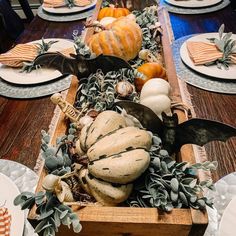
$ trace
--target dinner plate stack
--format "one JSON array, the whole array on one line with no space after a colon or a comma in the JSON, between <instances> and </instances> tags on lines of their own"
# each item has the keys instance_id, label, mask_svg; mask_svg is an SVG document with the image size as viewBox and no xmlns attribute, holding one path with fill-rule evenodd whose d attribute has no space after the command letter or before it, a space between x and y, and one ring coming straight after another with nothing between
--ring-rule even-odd
<instances>
[{"instance_id":1,"label":"dinner plate stack","mask_svg":"<svg viewBox=\"0 0 236 236\"><path fill-rule=\"evenodd\" d=\"M49 7L44 4L42 4L39 8L37 13L39 17L45 20L59 22L66 22L84 19L89 17L92 15L97 2L97 0L91 0L91 1L88 5L82 6L76 6L68 7L70 6L54 7Z\"/></svg>"},{"instance_id":2,"label":"dinner plate stack","mask_svg":"<svg viewBox=\"0 0 236 236\"><path fill-rule=\"evenodd\" d=\"M180 14L200 14L213 12L222 9L230 4L230 1L228 0L161 0L163 6L164 5L166 7L169 12Z\"/></svg>"}]
</instances>

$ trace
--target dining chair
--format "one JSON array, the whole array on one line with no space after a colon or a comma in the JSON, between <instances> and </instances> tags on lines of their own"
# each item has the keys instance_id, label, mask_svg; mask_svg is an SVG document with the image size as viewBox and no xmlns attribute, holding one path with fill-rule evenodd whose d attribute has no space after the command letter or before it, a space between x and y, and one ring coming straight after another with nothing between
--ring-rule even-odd
<instances>
[{"instance_id":1,"label":"dining chair","mask_svg":"<svg viewBox=\"0 0 236 236\"><path fill-rule=\"evenodd\" d=\"M24 29L24 25L22 21L19 16L15 13L10 4L7 0L0 0L0 47L1 51L5 51L9 46L6 45L11 45L13 41L17 39L18 36L22 33Z\"/></svg>"},{"instance_id":2,"label":"dining chair","mask_svg":"<svg viewBox=\"0 0 236 236\"><path fill-rule=\"evenodd\" d=\"M24 13L26 17L28 22L32 21L32 20L34 17L33 13L30 6L28 2L28 0L18 0Z\"/></svg>"}]
</instances>

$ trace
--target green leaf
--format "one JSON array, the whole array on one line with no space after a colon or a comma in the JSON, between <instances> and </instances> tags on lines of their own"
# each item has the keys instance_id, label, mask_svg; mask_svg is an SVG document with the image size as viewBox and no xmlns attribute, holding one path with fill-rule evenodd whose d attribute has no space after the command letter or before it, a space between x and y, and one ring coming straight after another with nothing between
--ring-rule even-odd
<instances>
[{"instance_id":1,"label":"green leaf","mask_svg":"<svg viewBox=\"0 0 236 236\"><path fill-rule=\"evenodd\" d=\"M176 193L172 191L170 193L171 200L174 202L176 202L178 199L178 193Z\"/></svg>"},{"instance_id":2,"label":"green leaf","mask_svg":"<svg viewBox=\"0 0 236 236\"><path fill-rule=\"evenodd\" d=\"M76 221L73 221L72 223L73 229L75 233L79 233L82 229L82 227L79 221L80 220Z\"/></svg>"},{"instance_id":3,"label":"green leaf","mask_svg":"<svg viewBox=\"0 0 236 236\"><path fill-rule=\"evenodd\" d=\"M221 52L224 52L224 41L222 41L217 39L216 38L214 42L216 46Z\"/></svg>"},{"instance_id":4,"label":"green leaf","mask_svg":"<svg viewBox=\"0 0 236 236\"><path fill-rule=\"evenodd\" d=\"M195 203L197 200L197 196L191 196L190 198L190 202L193 203Z\"/></svg>"},{"instance_id":5,"label":"green leaf","mask_svg":"<svg viewBox=\"0 0 236 236\"><path fill-rule=\"evenodd\" d=\"M21 207L21 210L29 209L33 208L31 207L35 204L35 200L32 196L32 198L30 198L23 203Z\"/></svg>"},{"instance_id":6,"label":"green leaf","mask_svg":"<svg viewBox=\"0 0 236 236\"><path fill-rule=\"evenodd\" d=\"M59 227L61 223L60 218L60 214L58 210L55 210L54 214L54 218L56 227Z\"/></svg>"},{"instance_id":7,"label":"green leaf","mask_svg":"<svg viewBox=\"0 0 236 236\"><path fill-rule=\"evenodd\" d=\"M173 192L178 193L179 186L179 182L176 178L172 178L171 181L170 185L171 183L171 188Z\"/></svg>"},{"instance_id":8,"label":"green leaf","mask_svg":"<svg viewBox=\"0 0 236 236\"><path fill-rule=\"evenodd\" d=\"M180 191L179 194L180 199L186 207L187 205L188 207L188 201L184 193Z\"/></svg>"},{"instance_id":9,"label":"green leaf","mask_svg":"<svg viewBox=\"0 0 236 236\"><path fill-rule=\"evenodd\" d=\"M69 211L68 210L64 210L60 215L60 219L62 219L67 215Z\"/></svg>"},{"instance_id":10,"label":"green leaf","mask_svg":"<svg viewBox=\"0 0 236 236\"><path fill-rule=\"evenodd\" d=\"M53 226L51 224L46 221L48 220L42 220L36 227L35 229L35 233L38 233L42 231L47 228Z\"/></svg>"},{"instance_id":11,"label":"green leaf","mask_svg":"<svg viewBox=\"0 0 236 236\"><path fill-rule=\"evenodd\" d=\"M230 33L225 34L223 38L224 42L226 42L231 38L232 34L232 32L228 32Z\"/></svg>"},{"instance_id":12,"label":"green leaf","mask_svg":"<svg viewBox=\"0 0 236 236\"><path fill-rule=\"evenodd\" d=\"M54 213L54 210L52 209L48 211L43 213L39 216L38 220L41 220L46 218L50 216Z\"/></svg>"},{"instance_id":13,"label":"green leaf","mask_svg":"<svg viewBox=\"0 0 236 236\"><path fill-rule=\"evenodd\" d=\"M27 199L27 198L28 197L23 194L19 194L19 195L15 197L14 201L14 205L20 205L24 203Z\"/></svg>"},{"instance_id":14,"label":"green leaf","mask_svg":"<svg viewBox=\"0 0 236 236\"><path fill-rule=\"evenodd\" d=\"M219 29L218 31L219 33L219 38L221 39L223 35L225 27L225 26L226 25L222 24Z\"/></svg>"}]
</instances>

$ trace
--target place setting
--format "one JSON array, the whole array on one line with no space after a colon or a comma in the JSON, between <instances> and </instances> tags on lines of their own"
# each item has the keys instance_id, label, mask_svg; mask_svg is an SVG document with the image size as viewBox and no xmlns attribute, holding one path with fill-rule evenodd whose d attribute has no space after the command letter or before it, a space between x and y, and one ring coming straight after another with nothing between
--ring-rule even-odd
<instances>
[{"instance_id":1,"label":"place setting","mask_svg":"<svg viewBox=\"0 0 236 236\"><path fill-rule=\"evenodd\" d=\"M214 185L214 189L212 190L208 189L205 193L205 197L212 198L214 204L214 208L207 207L207 211L209 219L209 223L204 236L231 236L235 235L234 231L234 227L236 220L236 186L235 182L236 178L236 171L223 177L217 181Z\"/></svg>"},{"instance_id":2,"label":"place setting","mask_svg":"<svg viewBox=\"0 0 236 236\"><path fill-rule=\"evenodd\" d=\"M236 35L231 33L223 33L224 29L224 24L219 28L219 32L185 36L173 42L172 47L177 75L179 79L183 80L187 83L199 88L209 91L228 94L236 94L236 50L234 44L236 39Z\"/></svg>"},{"instance_id":3,"label":"place setting","mask_svg":"<svg viewBox=\"0 0 236 236\"><path fill-rule=\"evenodd\" d=\"M24 44L18 44L7 52L0 55L0 95L7 97L14 98L19 98L23 99L28 98L33 98L45 96L49 95L53 93L62 91L69 88L71 80L72 75L68 74L62 74L59 70L37 66L35 66L33 62L36 57L41 54L48 52L59 52L64 55L68 57L71 53L75 55L75 45L73 41L65 39L55 38L50 38L48 39L43 39L31 42Z\"/></svg>"},{"instance_id":4,"label":"place setting","mask_svg":"<svg viewBox=\"0 0 236 236\"><path fill-rule=\"evenodd\" d=\"M206 0L208 1L202 0L161 0L162 6L163 6L170 12L180 14L201 14L208 13L212 12L217 11L224 8L230 4L230 1L228 0Z\"/></svg>"},{"instance_id":5,"label":"place setting","mask_svg":"<svg viewBox=\"0 0 236 236\"><path fill-rule=\"evenodd\" d=\"M6 235L17 236L21 235L24 236L37 236L38 234L34 233L34 229L31 225L27 220L28 210L22 211L20 207L14 204L14 200L20 193L25 192L30 192L35 191L37 183L39 178L37 174L26 166L21 164L14 161L0 159L0 183L1 189L7 189L7 191L1 191L0 198L0 235Z\"/></svg>"},{"instance_id":6,"label":"place setting","mask_svg":"<svg viewBox=\"0 0 236 236\"><path fill-rule=\"evenodd\" d=\"M42 4L38 9L37 13L39 17L45 20L59 22L66 22L84 19L89 17L92 15L97 2L97 0L56 0L52 1L48 0L44 0Z\"/></svg>"}]
</instances>

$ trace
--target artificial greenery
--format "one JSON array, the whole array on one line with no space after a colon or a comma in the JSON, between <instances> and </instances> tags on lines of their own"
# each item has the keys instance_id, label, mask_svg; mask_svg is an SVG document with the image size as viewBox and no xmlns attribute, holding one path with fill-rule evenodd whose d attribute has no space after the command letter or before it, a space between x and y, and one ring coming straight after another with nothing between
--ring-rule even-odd
<instances>
[{"instance_id":1,"label":"artificial greenery","mask_svg":"<svg viewBox=\"0 0 236 236\"><path fill-rule=\"evenodd\" d=\"M74 2L74 0L66 0L65 3L66 1L66 6L69 8L75 7L76 6Z\"/></svg>"},{"instance_id":2,"label":"artificial greenery","mask_svg":"<svg viewBox=\"0 0 236 236\"><path fill-rule=\"evenodd\" d=\"M86 58L91 58L95 56L91 51L89 47L84 43L81 36L78 36L78 32L79 31L75 30L73 32L73 38L75 45L76 54L79 55L81 55L85 57Z\"/></svg>"},{"instance_id":3,"label":"artificial greenery","mask_svg":"<svg viewBox=\"0 0 236 236\"><path fill-rule=\"evenodd\" d=\"M138 76L143 76L135 70L132 70L125 68L118 71L111 71L104 75L102 71L98 70L96 74L91 74L85 81L81 81L81 83L78 89L75 104L76 107L81 108L93 108L98 111L102 111L108 109L110 109L113 105L117 96L115 88L116 84L120 81L128 81L134 84L134 78ZM128 98L133 101L137 101L138 97L136 93L134 93Z\"/></svg>"},{"instance_id":4,"label":"artificial greenery","mask_svg":"<svg viewBox=\"0 0 236 236\"><path fill-rule=\"evenodd\" d=\"M72 225L72 227L75 233L79 233L81 231L82 227L76 213L73 213L71 208L59 202L59 201L55 195L49 192L39 192L35 194L28 192L23 192L15 198L14 203L16 205L20 205L22 210L31 209L36 204L36 213L39 217L37 219L39 222L35 229L35 233L43 232L43 236L55 236L56 232L58 232L58 229L61 224L68 226Z\"/></svg>"},{"instance_id":5,"label":"artificial greenery","mask_svg":"<svg viewBox=\"0 0 236 236\"><path fill-rule=\"evenodd\" d=\"M160 37L161 33L160 29L161 29L158 25L158 6L153 6L145 8L141 11L133 11L132 13L135 15L137 24L141 27L143 36L142 47L141 49L146 49L150 50L155 56L161 52L162 48L160 41L161 39ZM136 67L142 64L143 62L144 61L139 58L137 58L131 62Z\"/></svg>"},{"instance_id":6,"label":"artificial greenery","mask_svg":"<svg viewBox=\"0 0 236 236\"><path fill-rule=\"evenodd\" d=\"M40 46L38 47L37 56L38 56L42 54L47 52L53 44L59 42L57 41L52 40L46 43L44 40L44 38L42 38L42 42L40 43L36 43L36 45ZM40 65L36 65L35 66L34 61L30 62L24 62L21 71L22 72L30 73L33 70L39 69L40 67Z\"/></svg>"},{"instance_id":7,"label":"artificial greenery","mask_svg":"<svg viewBox=\"0 0 236 236\"><path fill-rule=\"evenodd\" d=\"M196 163L191 165L186 162L177 162L167 154L169 153L161 148L161 141L157 136L153 136L153 145L150 151L151 161L148 169L134 184L134 189L130 197L127 202L130 206L149 207L155 207L165 211L170 211L174 208L190 207L196 209L205 209L206 205L212 207L212 200L202 196L203 189L205 188L214 189L213 184L211 180L199 182L197 175L197 170L199 169L207 171L216 169L217 163L215 162Z\"/></svg>"},{"instance_id":8,"label":"artificial greenery","mask_svg":"<svg viewBox=\"0 0 236 236\"><path fill-rule=\"evenodd\" d=\"M76 139L75 132L76 134L75 124L71 123L68 131L68 135L65 135L61 137L57 138L56 147L52 146L49 144L50 140L50 137L44 130L40 133L42 133L42 142L41 147L42 151L41 154L42 156L45 160L45 166L48 172L52 174L59 175L63 175L71 171L72 157L70 154L70 149L73 148L75 137Z\"/></svg>"},{"instance_id":9,"label":"artificial greenery","mask_svg":"<svg viewBox=\"0 0 236 236\"><path fill-rule=\"evenodd\" d=\"M216 45L217 49L223 53L223 54L222 58L220 58L212 62L206 64L206 66L213 65L211 64L216 64L219 69L222 69L222 67L227 70L232 62L230 56L234 53L236 53L236 49L235 44L236 46L236 40L234 40L230 37L232 37L232 32L226 33L224 36L224 31L225 27L224 24L222 24L219 29L219 38L209 38L208 40Z\"/></svg>"}]
</instances>

